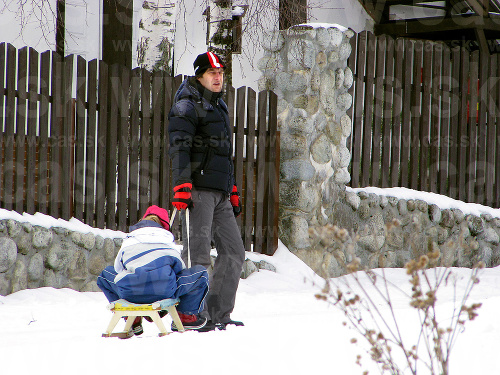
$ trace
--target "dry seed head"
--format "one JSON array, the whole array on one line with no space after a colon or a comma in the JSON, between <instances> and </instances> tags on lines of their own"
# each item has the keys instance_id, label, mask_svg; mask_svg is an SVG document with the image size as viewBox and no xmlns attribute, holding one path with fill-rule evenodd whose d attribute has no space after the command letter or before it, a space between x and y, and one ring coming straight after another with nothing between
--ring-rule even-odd
<instances>
[{"instance_id":1,"label":"dry seed head","mask_svg":"<svg viewBox=\"0 0 500 375\"><path fill-rule=\"evenodd\" d=\"M419 260L418 265L417 265L419 269L423 269L428 265L429 261L429 259L427 255L422 255Z\"/></svg>"},{"instance_id":2,"label":"dry seed head","mask_svg":"<svg viewBox=\"0 0 500 375\"><path fill-rule=\"evenodd\" d=\"M480 261L472 268L483 269L485 268L485 263L483 261Z\"/></svg>"}]
</instances>

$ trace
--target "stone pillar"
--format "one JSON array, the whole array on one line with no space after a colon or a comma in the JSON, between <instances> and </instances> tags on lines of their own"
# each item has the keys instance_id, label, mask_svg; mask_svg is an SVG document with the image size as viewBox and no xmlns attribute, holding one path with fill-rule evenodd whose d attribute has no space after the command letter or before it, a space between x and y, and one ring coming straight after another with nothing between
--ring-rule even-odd
<instances>
[{"instance_id":1,"label":"stone pillar","mask_svg":"<svg viewBox=\"0 0 500 375\"><path fill-rule=\"evenodd\" d=\"M332 26L330 27L295 27L268 35L264 56L259 62L259 69L264 73L259 82L259 90L270 89L279 96L278 117L281 139L280 196L280 212L279 235L284 244L308 263L315 263L307 257L314 256L311 251L308 230L309 226L324 225L332 221L333 204L339 199L339 193L343 193L350 178L347 168L350 162L350 153L346 145L346 139L351 133L351 120L346 113L352 103L352 98L348 91L353 82L353 73L347 66L347 60L351 52L350 39L354 34L353 30Z\"/></svg>"}]
</instances>

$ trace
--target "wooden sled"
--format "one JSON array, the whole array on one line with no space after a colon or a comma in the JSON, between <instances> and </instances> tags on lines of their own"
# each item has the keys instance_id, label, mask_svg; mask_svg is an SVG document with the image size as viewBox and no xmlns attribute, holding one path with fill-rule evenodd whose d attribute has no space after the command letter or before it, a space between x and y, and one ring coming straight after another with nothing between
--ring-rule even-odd
<instances>
[{"instance_id":1,"label":"wooden sled","mask_svg":"<svg viewBox=\"0 0 500 375\"><path fill-rule=\"evenodd\" d=\"M135 304L123 299L120 299L109 304L107 308L113 312L113 315L105 333L102 334L103 337L118 337L124 339L133 336L132 330L131 329L133 322L137 316L149 316L160 330L159 337L164 336L170 333L166 329L159 315L160 311L165 310L170 314L179 332L184 332L185 330L181 321L180 320L176 307L179 303L179 299L166 299L149 304ZM126 317L126 323L123 331L119 332L113 332L113 330L122 317Z\"/></svg>"}]
</instances>

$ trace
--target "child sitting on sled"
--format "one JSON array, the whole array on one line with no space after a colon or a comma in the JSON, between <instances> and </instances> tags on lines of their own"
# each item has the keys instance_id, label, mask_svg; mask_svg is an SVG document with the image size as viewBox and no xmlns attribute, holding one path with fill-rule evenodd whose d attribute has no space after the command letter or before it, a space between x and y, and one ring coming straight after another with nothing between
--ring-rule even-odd
<instances>
[{"instance_id":1,"label":"child sitting on sled","mask_svg":"<svg viewBox=\"0 0 500 375\"><path fill-rule=\"evenodd\" d=\"M208 274L205 268L199 265L187 268L181 258L180 251L174 242L174 238L170 230L168 211L164 209L154 205L149 207L141 220L137 224L130 226L130 232L124 240L115 260L114 265L106 267L98 277L97 284L110 302L122 299L139 304L148 304L157 301L170 298L179 298L180 302L177 308L181 320L185 329L198 330L205 326L207 318L200 318L199 313L203 310L204 300L208 291ZM137 317L131 328L136 336L143 333L141 317ZM171 329L176 330L175 323Z\"/></svg>"}]
</instances>

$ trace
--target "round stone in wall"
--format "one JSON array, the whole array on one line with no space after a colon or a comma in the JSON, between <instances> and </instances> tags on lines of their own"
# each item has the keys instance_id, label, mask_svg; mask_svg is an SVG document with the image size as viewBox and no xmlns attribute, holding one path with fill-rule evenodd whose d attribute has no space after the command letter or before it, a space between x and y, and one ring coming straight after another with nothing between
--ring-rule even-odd
<instances>
[{"instance_id":1,"label":"round stone in wall","mask_svg":"<svg viewBox=\"0 0 500 375\"><path fill-rule=\"evenodd\" d=\"M330 44L331 38L330 34L329 29L322 28L318 28L317 31L316 35L316 39L319 45L324 48L328 46Z\"/></svg>"},{"instance_id":2,"label":"round stone in wall","mask_svg":"<svg viewBox=\"0 0 500 375\"><path fill-rule=\"evenodd\" d=\"M8 270L15 264L17 257L17 246L15 242L11 239L7 237L2 237L0 240L0 273L6 272Z\"/></svg>"},{"instance_id":3,"label":"round stone in wall","mask_svg":"<svg viewBox=\"0 0 500 375\"><path fill-rule=\"evenodd\" d=\"M328 29L330 36L331 45L335 46L339 46L341 43L343 39L343 34L341 30L337 28L330 28Z\"/></svg>"},{"instance_id":4,"label":"round stone in wall","mask_svg":"<svg viewBox=\"0 0 500 375\"><path fill-rule=\"evenodd\" d=\"M12 273L11 286L12 288L11 293L14 293L21 290L27 289L28 280L27 279L27 270L25 265L23 261L18 260L16 262L13 274Z\"/></svg>"},{"instance_id":5,"label":"round stone in wall","mask_svg":"<svg viewBox=\"0 0 500 375\"><path fill-rule=\"evenodd\" d=\"M343 86L344 82L344 70L340 68L337 68L335 72L335 86L338 90L339 89Z\"/></svg>"},{"instance_id":6,"label":"round stone in wall","mask_svg":"<svg viewBox=\"0 0 500 375\"><path fill-rule=\"evenodd\" d=\"M334 181L339 184L348 184L350 181L350 175L347 169L348 168L340 168L335 171L334 177Z\"/></svg>"},{"instance_id":7,"label":"round stone in wall","mask_svg":"<svg viewBox=\"0 0 500 375\"><path fill-rule=\"evenodd\" d=\"M51 244L53 237L53 235L52 230L38 227L34 229L32 241L35 248L41 248L49 246Z\"/></svg>"},{"instance_id":8,"label":"round stone in wall","mask_svg":"<svg viewBox=\"0 0 500 375\"><path fill-rule=\"evenodd\" d=\"M342 60L347 60L351 53L352 48L350 44L348 43L342 43L339 49L339 59Z\"/></svg>"},{"instance_id":9,"label":"round stone in wall","mask_svg":"<svg viewBox=\"0 0 500 375\"><path fill-rule=\"evenodd\" d=\"M283 180L296 180L307 181L314 177L315 169L309 160L295 159L283 161L280 170L280 175Z\"/></svg>"},{"instance_id":10,"label":"round stone in wall","mask_svg":"<svg viewBox=\"0 0 500 375\"><path fill-rule=\"evenodd\" d=\"M310 77L308 72L303 70L298 71L294 72L289 79L288 88L289 91L299 92L301 93L305 93L309 85L309 81Z\"/></svg>"},{"instance_id":11,"label":"round stone in wall","mask_svg":"<svg viewBox=\"0 0 500 375\"><path fill-rule=\"evenodd\" d=\"M338 146L336 151L338 158L338 166L341 168L346 168L349 166L351 159L351 155L348 148L345 146L342 145Z\"/></svg>"},{"instance_id":12,"label":"round stone in wall","mask_svg":"<svg viewBox=\"0 0 500 375\"><path fill-rule=\"evenodd\" d=\"M31 258L28 267L28 274L29 280L34 281L42 280L44 269L44 264L43 257L40 253L36 253Z\"/></svg>"},{"instance_id":13,"label":"round stone in wall","mask_svg":"<svg viewBox=\"0 0 500 375\"><path fill-rule=\"evenodd\" d=\"M335 75L333 71L329 72L325 72L321 75L320 94L320 102L323 108L324 112L328 115L333 115L336 110L335 89L334 91L335 81Z\"/></svg>"},{"instance_id":14,"label":"round stone in wall","mask_svg":"<svg viewBox=\"0 0 500 375\"><path fill-rule=\"evenodd\" d=\"M353 84L353 79L354 79L352 71L349 67L346 67L344 70L344 88L345 86L348 90Z\"/></svg>"},{"instance_id":15,"label":"round stone in wall","mask_svg":"<svg viewBox=\"0 0 500 375\"><path fill-rule=\"evenodd\" d=\"M22 225L16 221L14 220L9 219L8 221L7 219L7 224L8 232L10 237L15 237L20 234L20 233L22 230Z\"/></svg>"},{"instance_id":16,"label":"round stone in wall","mask_svg":"<svg viewBox=\"0 0 500 375\"><path fill-rule=\"evenodd\" d=\"M347 93L342 93L344 94L340 94L337 98L337 106L340 111L345 111L351 107L352 103L352 98L351 94Z\"/></svg>"},{"instance_id":17,"label":"round stone in wall","mask_svg":"<svg viewBox=\"0 0 500 375\"><path fill-rule=\"evenodd\" d=\"M330 161L332 157L332 151L330 141L326 135L322 134L315 140L311 146L311 153L314 161L320 164L324 164Z\"/></svg>"},{"instance_id":18,"label":"round stone in wall","mask_svg":"<svg viewBox=\"0 0 500 375\"><path fill-rule=\"evenodd\" d=\"M351 128L352 130L351 122L351 118L346 114L344 114L340 119L340 124L343 137L349 137L351 134Z\"/></svg>"},{"instance_id":19,"label":"round stone in wall","mask_svg":"<svg viewBox=\"0 0 500 375\"><path fill-rule=\"evenodd\" d=\"M73 243L68 243L62 242L58 245L53 245L47 254L46 262L46 266L52 270L59 271L67 267L70 261L73 257L77 248Z\"/></svg>"},{"instance_id":20,"label":"round stone in wall","mask_svg":"<svg viewBox=\"0 0 500 375\"><path fill-rule=\"evenodd\" d=\"M319 68L322 69L327 65L327 58L326 54L322 51L318 53L318 54L316 57L316 63Z\"/></svg>"},{"instance_id":21,"label":"round stone in wall","mask_svg":"<svg viewBox=\"0 0 500 375\"><path fill-rule=\"evenodd\" d=\"M338 49L335 49L330 53L328 57L328 61L329 63L333 63L337 62L340 58L340 55Z\"/></svg>"}]
</instances>

